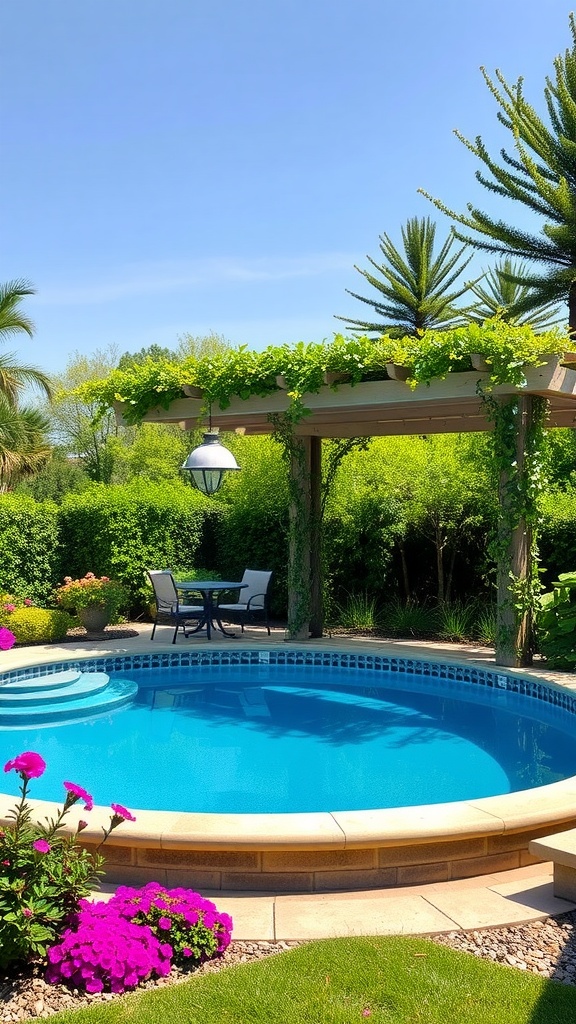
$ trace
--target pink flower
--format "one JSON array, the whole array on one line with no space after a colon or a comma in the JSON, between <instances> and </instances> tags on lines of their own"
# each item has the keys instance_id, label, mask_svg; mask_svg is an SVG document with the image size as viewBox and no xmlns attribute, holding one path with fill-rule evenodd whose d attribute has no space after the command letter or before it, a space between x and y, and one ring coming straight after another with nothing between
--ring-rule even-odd
<instances>
[{"instance_id":1,"label":"pink flower","mask_svg":"<svg viewBox=\"0 0 576 1024\"><path fill-rule=\"evenodd\" d=\"M9 630L3 627L0 630L0 650L8 650L14 646L16 639L13 633Z\"/></svg>"},{"instance_id":2,"label":"pink flower","mask_svg":"<svg viewBox=\"0 0 576 1024\"><path fill-rule=\"evenodd\" d=\"M47 853L50 851L51 847L50 843L44 839L37 839L32 845L35 850L40 853Z\"/></svg>"},{"instance_id":3,"label":"pink flower","mask_svg":"<svg viewBox=\"0 0 576 1024\"><path fill-rule=\"evenodd\" d=\"M88 827L88 823L84 820L80 820L78 823L77 831L80 832L82 831Z\"/></svg>"},{"instance_id":4,"label":"pink flower","mask_svg":"<svg viewBox=\"0 0 576 1024\"><path fill-rule=\"evenodd\" d=\"M16 610L16 606L12 603L5 603L4 606L4 610L10 612L12 612Z\"/></svg>"},{"instance_id":5,"label":"pink flower","mask_svg":"<svg viewBox=\"0 0 576 1024\"><path fill-rule=\"evenodd\" d=\"M84 801L86 811L91 811L93 808L93 797L83 788L71 782L64 781L64 788L70 793L74 799L70 799L70 805L80 800Z\"/></svg>"},{"instance_id":6,"label":"pink flower","mask_svg":"<svg viewBox=\"0 0 576 1024\"><path fill-rule=\"evenodd\" d=\"M28 908L23 908L22 912L25 917L29 918L33 916L33 912Z\"/></svg>"},{"instance_id":7,"label":"pink flower","mask_svg":"<svg viewBox=\"0 0 576 1024\"><path fill-rule=\"evenodd\" d=\"M171 925L172 923L170 918L165 917L161 917L158 922L159 928L166 931L171 929Z\"/></svg>"},{"instance_id":8,"label":"pink flower","mask_svg":"<svg viewBox=\"0 0 576 1024\"><path fill-rule=\"evenodd\" d=\"M33 603L31 599L27 598L24 599L24 604L26 607L30 607L32 604Z\"/></svg>"},{"instance_id":9,"label":"pink flower","mask_svg":"<svg viewBox=\"0 0 576 1024\"><path fill-rule=\"evenodd\" d=\"M2 863L3 866L10 866L10 861L8 860L3 860Z\"/></svg>"},{"instance_id":10,"label":"pink flower","mask_svg":"<svg viewBox=\"0 0 576 1024\"><path fill-rule=\"evenodd\" d=\"M136 818L124 807L122 805L113 803L111 807L115 815L122 818L124 820L135 822Z\"/></svg>"},{"instance_id":11,"label":"pink flower","mask_svg":"<svg viewBox=\"0 0 576 1024\"><path fill-rule=\"evenodd\" d=\"M29 751L21 754L5 764L4 771L8 772L15 770L28 779L35 778L39 778L44 772L46 768L46 763L40 755L34 752Z\"/></svg>"}]
</instances>

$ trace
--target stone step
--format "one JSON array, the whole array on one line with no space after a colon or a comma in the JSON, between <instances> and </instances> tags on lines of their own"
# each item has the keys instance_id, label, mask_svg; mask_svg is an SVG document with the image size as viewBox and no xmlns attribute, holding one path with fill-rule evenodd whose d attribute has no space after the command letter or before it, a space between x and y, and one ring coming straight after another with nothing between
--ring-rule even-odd
<instances>
[{"instance_id":1,"label":"stone step","mask_svg":"<svg viewBox=\"0 0 576 1024\"><path fill-rule=\"evenodd\" d=\"M57 704L74 700L80 700L105 689L109 683L109 676L102 672L78 673L78 678L56 688L32 689L6 692L4 686L0 690L0 713L11 707L21 708L25 707L34 708Z\"/></svg>"}]
</instances>

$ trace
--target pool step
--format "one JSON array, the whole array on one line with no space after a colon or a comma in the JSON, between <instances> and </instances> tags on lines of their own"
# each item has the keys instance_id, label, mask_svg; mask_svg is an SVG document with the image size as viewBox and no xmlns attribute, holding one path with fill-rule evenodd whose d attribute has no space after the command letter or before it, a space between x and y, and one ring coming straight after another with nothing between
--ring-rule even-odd
<instances>
[{"instance_id":1,"label":"pool step","mask_svg":"<svg viewBox=\"0 0 576 1024\"><path fill-rule=\"evenodd\" d=\"M80 699L91 694L101 692L109 685L109 676L105 673L95 672L93 673L78 673L78 677L67 684L58 685L54 688L47 687L40 690L22 690L6 693L4 688L0 688L0 714L5 708L16 707L37 707L65 702L71 699Z\"/></svg>"},{"instance_id":2,"label":"pool step","mask_svg":"<svg viewBox=\"0 0 576 1024\"><path fill-rule=\"evenodd\" d=\"M42 692L67 686L79 679L82 674L80 670L67 670L58 673L10 682L0 686L0 696L10 693L35 692Z\"/></svg>"},{"instance_id":3,"label":"pool step","mask_svg":"<svg viewBox=\"0 0 576 1024\"><path fill-rule=\"evenodd\" d=\"M79 672L76 679L67 682L57 681L57 686L38 689L12 691L4 694L5 687L0 687L0 726L20 728L30 725L56 724L60 722L85 718L97 713L104 713L131 702L138 691L138 684L129 680L115 680L111 682L107 674L100 672ZM33 685L38 684L36 679L29 682Z\"/></svg>"}]
</instances>

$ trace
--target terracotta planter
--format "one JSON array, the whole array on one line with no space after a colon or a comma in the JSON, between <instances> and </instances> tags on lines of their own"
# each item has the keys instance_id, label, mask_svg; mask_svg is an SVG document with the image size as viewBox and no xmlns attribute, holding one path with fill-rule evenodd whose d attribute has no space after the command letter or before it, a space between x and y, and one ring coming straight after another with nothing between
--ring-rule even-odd
<instances>
[{"instance_id":1,"label":"terracotta planter","mask_svg":"<svg viewBox=\"0 0 576 1024\"><path fill-rule=\"evenodd\" d=\"M98 606L96 605L78 609L77 613L78 619L88 632L101 632L109 622L109 613L105 606Z\"/></svg>"}]
</instances>

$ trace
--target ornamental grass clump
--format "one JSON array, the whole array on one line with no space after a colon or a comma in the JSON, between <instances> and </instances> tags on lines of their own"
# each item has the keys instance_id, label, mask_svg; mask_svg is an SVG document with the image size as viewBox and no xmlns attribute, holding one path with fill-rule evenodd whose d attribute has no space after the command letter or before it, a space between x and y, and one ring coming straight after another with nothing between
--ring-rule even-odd
<instances>
[{"instance_id":1,"label":"ornamental grass clump","mask_svg":"<svg viewBox=\"0 0 576 1024\"><path fill-rule=\"evenodd\" d=\"M113 622L121 611L128 603L128 593L126 589L121 583L106 576L96 577L92 572L88 572L81 579L73 579L69 576L65 576L63 584L54 591L54 598L61 608L75 612L81 609L92 607L100 607L106 609L110 618Z\"/></svg>"},{"instance_id":2,"label":"ornamental grass clump","mask_svg":"<svg viewBox=\"0 0 576 1024\"><path fill-rule=\"evenodd\" d=\"M66 793L64 804L54 818L46 818L44 823L33 822L28 798L29 782L42 776L46 768L45 760L37 752L27 751L8 761L3 768L6 773L15 771L21 779L19 803L6 814L8 822L0 831L0 968L19 962L26 962L44 957L48 946L59 936L70 914L77 911L80 899L86 897L103 873L103 858L99 851L111 832L125 820L135 820L128 810L116 804L112 805L112 814L108 828L103 828L103 838L94 854L80 846L79 835L88 825L84 820L78 820L71 832L64 832L66 818L77 803L82 803L85 812L93 809L93 798L84 788L72 782L63 782Z\"/></svg>"},{"instance_id":3,"label":"ornamental grass clump","mask_svg":"<svg viewBox=\"0 0 576 1024\"><path fill-rule=\"evenodd\" d=\"M178 968L189 967L222 954L230 942L233 921L229 915L219 912L213 903L192 890L183 888L167 889L157 882L152 882L141 888L119 887L114 897L110 900L108 905L128 920L150 928L160 941L170 943L172 961Z\"/></svg>"}]
</instances>

